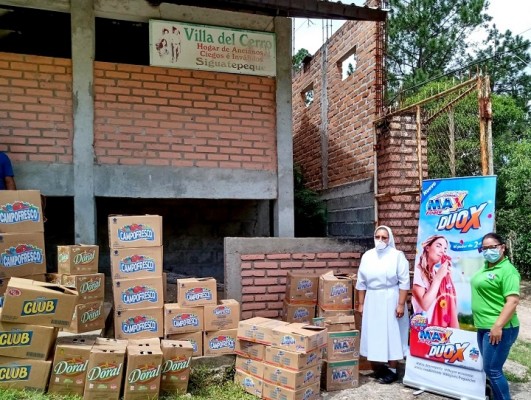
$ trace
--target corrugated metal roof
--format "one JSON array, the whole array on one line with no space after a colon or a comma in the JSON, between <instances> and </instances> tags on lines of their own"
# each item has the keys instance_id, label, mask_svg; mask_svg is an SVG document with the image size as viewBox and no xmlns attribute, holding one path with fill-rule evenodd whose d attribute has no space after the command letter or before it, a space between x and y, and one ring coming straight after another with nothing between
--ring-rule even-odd
<instances>
[{"instance_id":1,"label":"corrugated metal roof","mask_svg":"<svg viewBox=\"0 0 531 400\"><path fill-rule=\"evenodd\" d=\"M314 18L348 20L377 21L385 21L386 15L386 11L353 5L347 5L340 2L334 2L315 0L204 0L200 1L194 0L145 0L150 4L158 6L162 3L166 3L227 10L274 16L294 17L303 18Z\"/></svg>"}]
</instances>

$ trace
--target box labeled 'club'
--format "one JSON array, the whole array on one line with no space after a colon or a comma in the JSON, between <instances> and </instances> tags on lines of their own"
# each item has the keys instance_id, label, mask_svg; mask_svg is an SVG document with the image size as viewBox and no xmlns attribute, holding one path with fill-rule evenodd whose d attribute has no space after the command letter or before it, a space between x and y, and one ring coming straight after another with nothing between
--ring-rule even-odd
<instances>
[{"instance_id":1,"label":"box labeled 'club'","mask_svg":"<svg viewBox=\"0 0 531 400\"><path fill-rule=\"evenodd\" d=\"M0 387L5 388L38 391L43 392L47 386L51 365L51 361L6 357L0 356L0 373L3 377L0 381Z\"/></svg>"},{"instance_id":2,"label":"box labeled 'club'","mask_svg":"<svg viewBox=\"0 0 531 400\"><path fill-rule=\"evenodd\" d=\"M0 322L0 356L37 359L46 360L48 357L57 337L57 328L45 326L16 323Z\"/></svg>"}]
</instances>

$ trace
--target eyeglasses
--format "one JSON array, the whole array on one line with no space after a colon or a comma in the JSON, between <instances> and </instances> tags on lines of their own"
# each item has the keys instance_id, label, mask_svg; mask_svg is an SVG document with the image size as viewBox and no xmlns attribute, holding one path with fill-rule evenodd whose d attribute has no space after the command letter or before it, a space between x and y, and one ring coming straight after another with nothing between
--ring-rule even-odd
<instances>
[{"instance_id":1,"label":"eyeglasses","mask_svg":"<svg viewBox=\"0 0 531 400\"><path fill-rule=\"evenodd\" d=\"M478 250L480 252L488 250L497 248L498 247L504 245L500 243L501 244L498 244L486 246L479 247Z\"/></svg>"},{"instance_id":2,"label":"eyeglasses","mask_svg":"<svg viewBox=\"0 0 531 400\"><path fill-rule=\"evenodd\" d=\"M374 239L381 240L387 240L390 238L387 236L376 236L375 234Z\"/></svg>"}]
</instances>

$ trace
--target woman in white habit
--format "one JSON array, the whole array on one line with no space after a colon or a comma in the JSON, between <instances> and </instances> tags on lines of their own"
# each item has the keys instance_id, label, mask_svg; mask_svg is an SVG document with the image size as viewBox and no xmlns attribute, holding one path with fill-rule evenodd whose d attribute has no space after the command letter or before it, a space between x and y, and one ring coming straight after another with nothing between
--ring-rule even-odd
<instances>
[{"instance_id":1,"label":"woman in white habit","mask_svg":"<svg viewBox=\"0 0 531 400\"><path fill-rule=\"evenodd\" d=\"M372 362L376 377L380 383L392 383L398 379L396 370L398 361L403 359L408 353L408 339L409 321L407 308L405 305L410 283L409 264L403 253L395 248L394 238L390 228L382 225L377 228L374 235L375 248L368 250L362 257L358 273L356 287L359 299L358 311L362 313L362 322L360 354ZM387 363L387 367L380 363Z\"/></svg>"}]
</instances>

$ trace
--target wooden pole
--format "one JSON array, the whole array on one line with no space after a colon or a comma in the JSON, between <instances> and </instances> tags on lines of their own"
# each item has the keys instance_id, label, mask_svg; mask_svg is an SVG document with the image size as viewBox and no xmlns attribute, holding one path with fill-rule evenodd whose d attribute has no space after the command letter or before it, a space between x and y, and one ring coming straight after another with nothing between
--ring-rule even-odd
<instances>
[{"instance_id":1,"label":"wooden pole","mask_svg":"<svg viewBox=\"0 0 531 400\"><path fill-rule=\"evenodd\" d=\"M483 93L484 83L483 79L480 75L477 80L478 96L479 118L480 140L481 161L481 165L482 175L488 175L488 157L487 152L486 129L485 106L485 98Z\"/></svg>"},{"instance_id":2,"label":"wooden pole","mask_svg":"<svg viewBox=\"0 0 531 400\"><path fill-rule=\"evenodd\" d=\"M417 139L417 149L418 165L419 187L420 188L422 188L423 175L422 168L422 150L421 141L422 137L421 128L421 109L420 105L417 105L416 110L416 117Z\"/></svg>"}]
</instances>

